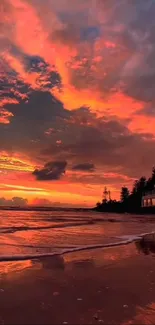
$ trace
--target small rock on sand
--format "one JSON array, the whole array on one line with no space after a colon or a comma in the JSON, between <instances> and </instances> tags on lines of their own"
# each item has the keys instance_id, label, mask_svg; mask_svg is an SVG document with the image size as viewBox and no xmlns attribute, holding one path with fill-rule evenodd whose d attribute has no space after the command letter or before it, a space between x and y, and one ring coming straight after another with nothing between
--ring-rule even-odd
<instances>
[{"instance_id":1,"label":"small rock on sand","mask_svg":"<svg viewBox=\"0 0 155 325\"><path fill-rule=\"evenodd\" d=\"M58 296L59 294L59 292L53 292L53 296Z\"/></svg>"},{"instance_id":2,"label":"small rock on sand","mask_svg":"<svg viewBox=\"0 0 155 325\"><path fill-rule=\"evenodd\" d=\"M82 301L84 299L80 298L77 298L77 301Z\"/></svg>"}]
</instances>

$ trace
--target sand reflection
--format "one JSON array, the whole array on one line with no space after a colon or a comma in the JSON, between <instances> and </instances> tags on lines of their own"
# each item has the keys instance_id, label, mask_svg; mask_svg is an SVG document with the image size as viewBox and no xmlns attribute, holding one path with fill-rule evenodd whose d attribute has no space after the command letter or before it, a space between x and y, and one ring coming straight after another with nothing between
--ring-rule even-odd
<instances>
[{"instance_id":1,"label":"sand reflection","mask_svg":"<svg viewBox=\"0 0 155 325\"><path fill-rule=\"evenodd\" d=\"M89 265L91 264L98 267L105 265L104 266L118 262L118 261L126 259L132 256L132 257L138 255L138 254L137 250L133 249L136 247L133 243L129 245L117 247L113 247L106 249L98 249L82 251L72 253L64 255L63 257L64 257L65 264L70 264L79 265L79 263L83 264L83 266L86 261L89 261Z\"/></svg>"},{"instance_id":2,"label":"sand reflection","mask_svg":"<svg viewBox=\"0 0 155 325\"><path fill-rule=\"evenodd\" d=\"M133 319L123 323L123 325L136 324L143 324L147 325L151 324L155 324L155 302L153 302L144 307L137 306L136 309L136 315Z\"/></svg>"},{"instance_id":3,"label":"sand reflection","mask_svg":"<svg viewBox=\"0 0 155 325\"><path fill-rule=\"evenodd\" d=\"M19 273L17 272L25 271L27 269L32 267L32 261L30 260L25 260L27 261L7 262L1 262L0 265L0 276L1 278L5 276L10 277L17 273L18 273L19 276Z\"/></svg>"}]
</instances>

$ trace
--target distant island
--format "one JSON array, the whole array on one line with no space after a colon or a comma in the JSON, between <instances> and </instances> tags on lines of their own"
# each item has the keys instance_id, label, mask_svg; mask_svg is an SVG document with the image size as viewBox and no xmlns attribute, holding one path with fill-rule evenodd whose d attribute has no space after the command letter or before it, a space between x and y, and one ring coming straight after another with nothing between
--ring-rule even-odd
<instances>
[{"instance_id":1,"label":"distant island","mask_svg":"<svg viewBox=\"0 0 155 325\"><path fill-rule=\"evenodd\" d=\"M109 192L106 186L104 189L103 194L103 198L101 202L97 202L96 207L93 209L100 212L129 213L142 214L155 214L155 167L153 167L152 170L152 175L147 180L145 176L140 177L140 179L136 180L134 183L131 191L129 191L128 187L124 186L121 188L120 195L120 200L112 200L110 190Z\"/></svg>"}]
</instances>

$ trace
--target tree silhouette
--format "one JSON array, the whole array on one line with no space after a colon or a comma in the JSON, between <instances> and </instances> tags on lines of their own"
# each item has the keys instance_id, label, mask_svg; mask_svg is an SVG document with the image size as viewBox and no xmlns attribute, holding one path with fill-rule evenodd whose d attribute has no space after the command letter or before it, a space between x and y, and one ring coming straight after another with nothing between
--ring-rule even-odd
<instances>
[{"instance_id":1,"label":"tree silhouette","mask_svg":"<svg viewBox=\"0 0 155 325\"><path fill-rule=\"evenodd\" d=\"M120 197L120 201L112 200L111 199L111 195L110 191L108 191L106 186L104 187L102 203L98 202L96 208L97 210L102 211L119 212L144 213L148 211L148 208L143 208L141 203L143 195L151 191L155 191L155 165L152 169L152 174L147 180L145 176L143 176L138 179L134 181L132 189L130 194L128 187L124 186L121 188ZM148 212L155 213L155 208L151 207L150 211Z\"/></svg>"},{"instance_id":2,"label":"tree silhouette","mask_svg":"<svg viewBox=\"0 0 155 325\"><path fill-rule=\"evenodd\" d=\"M101 203L99 202L97 202L96 207L99 209L101 205Z\"/></svg>"},{"instance_id":3,"label":"tree silhouette","mask_svg":"<svg viewBox=\"0 0 155 325\"><path fill-rule=\"evenodd\" d=\"M133 187L131 194L136 195L140 195L144 194L146 190L146 186L147 182L145 177L143 175L140 179L135 181Z\"/></svg>"},{"instance_id":4,"label":"tree silhouette","mask_svg":"<svg viewBox=\"0 0 155 325\"><path fill-rule=\"evenodd\" d=\"M151 177L149 177L146 183L146 189L147 191L151 191L154 190L155 186L155 167L152 168L152 173Z\"/></svg>"},{"instance_id":5,"label":"tree silhouette","mask_svg":"<svg viewBox=\"0 0 155 325\"><path fill-rule=\"evenodd\" d=\"M121 189L121 192L120 196L121 202L125 203L128 199L130 194L129 189L125 186L124 185Z\"/></svg>"},{"instance_id":6,"label":"tree silhouette","mask_svg":"<svg viewBox=\"0 0 155 325\"><path fill-rule=\"evenodd\" d=\"M143 176L138 180L137 180L134 182L130 197L130 205L131 209L139 209L141 207L141 203L142 197L145 193L146 191L146 187L147 181L145 177Z\"/></svg>"}]
</instances>

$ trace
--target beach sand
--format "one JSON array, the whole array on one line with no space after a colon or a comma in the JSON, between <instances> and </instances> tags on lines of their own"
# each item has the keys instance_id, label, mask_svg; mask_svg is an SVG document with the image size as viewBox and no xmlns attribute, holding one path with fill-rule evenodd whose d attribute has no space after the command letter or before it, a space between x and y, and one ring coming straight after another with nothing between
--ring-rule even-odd
<instances>
[{"instance_id":1,"label":"beach sand","mask_svg":"<svg viewBox=\"0 0 155 325\"><path fill-rule=\"evenodd\" d=\"M58 256L24 261L0 263L0 324L103 324L151 324L155 323L155 260L154 252L144 248L145 244L140 245L134 243L124 246L116 247L105 249L99 249L67 254L63 256Z\"/></svg>"}]
</instances>

